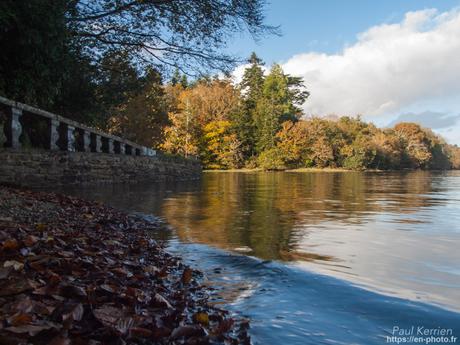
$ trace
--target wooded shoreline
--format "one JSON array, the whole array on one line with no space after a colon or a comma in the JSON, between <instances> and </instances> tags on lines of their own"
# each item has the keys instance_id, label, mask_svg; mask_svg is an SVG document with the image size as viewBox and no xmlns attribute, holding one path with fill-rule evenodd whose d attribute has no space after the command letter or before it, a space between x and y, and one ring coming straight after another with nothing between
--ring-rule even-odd
<instances>
[{"instance_id":1,"label":"wooded shoreline","mask_svg":"<svg viewBox=\"0 0 460 345\"><path fill-rule=\"evenodd\" d=\"M258 172L289 172L293 173L298 172L298 173L305 172L346 172L350 173L355 172L373 172L377 173L388 172L402 172L425 171L429 172L432 171L451 171L460 170L456 168L448 169L415 169L411 168L401 169L389 169L385 170L379 169L350 169L339 167L334 168L328 167L321 168L317 167L312 167L310 168L291 168L279 169L265 170L261 168L257 168L251 169L247 168L235 169L204 169L203 172L213 172L217 173L222 172L222 173L229 172L255 173Z\"/></svg>"}]
</instances>

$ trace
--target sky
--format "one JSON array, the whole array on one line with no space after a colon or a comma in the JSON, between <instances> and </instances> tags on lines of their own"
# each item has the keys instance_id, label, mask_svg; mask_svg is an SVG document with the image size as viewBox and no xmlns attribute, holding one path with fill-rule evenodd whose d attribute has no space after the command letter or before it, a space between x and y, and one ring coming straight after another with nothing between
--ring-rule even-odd
<instances>
[{"instance_id":1,"label":"sky","mask_svg":"<svg viewBox=\"0 0 460 345\"><path fill-rule=\"evenodd\" d=\"M383 127L391 126L400 121L412 121L431 128L445 138L448 142L460 145L460 0L429 1L425 0L387 0L383 1L359 0L272 0L265 5L266 23L280 27L282 35L264 37L257 41L247 35L236 37L229 45L228 50L240 56L248 56L254 50L266 63L267 67L278 62L288 74L304 77L305 84L311 95L303 107L306 115L362 115L364 119ZM237 79L244 68L240 66L234 73Z\"/></svg>"}]
</instances>

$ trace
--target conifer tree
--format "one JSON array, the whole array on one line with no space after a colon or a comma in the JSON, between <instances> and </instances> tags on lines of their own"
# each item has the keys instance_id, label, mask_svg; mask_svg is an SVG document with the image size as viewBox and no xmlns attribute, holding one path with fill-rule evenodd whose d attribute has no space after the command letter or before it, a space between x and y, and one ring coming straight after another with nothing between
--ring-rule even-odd
<instances>
[{"instance_id":1,"label":"conifer tree","mask_svg":"<svg viewBox=\"0 0 460 345\"><path fill-rule=\"evenodd\" d=\"M181 76L181 75L178 68L176 68L171 78L171 85L175 86L176 85L180 82Z\"/></svg>"},{"instance_id":2,"label":"conifer tree","mask_svg":"<svg viewBox=\"0 0 460 345\"><path fill-rule=\"evenodd\" d=\"M242 146L243 156L246 159L255 154L255 132L254 113L262 94L264 82L263 61L253 52L248 60L250 66L245 70L242 81L240 85L243 95L243 104L241 110L235 114L233 120L235 124L236 130Z\"/></svg>"},{"instance_id":3,"label":"conifer tree","mask_svg":"<svg viewBox=\"0 0 460 345\"><path fill-rule=\"evenodd\" d=\"M308 94L304 89L302 79L290 77L284 73L280 65L274 64L269 74L264 80L262 92L257 102L253 117L255 128L256 152L260 153L275 146L276 140L276 134L281 128L282 122L290 120L295 121L301 116L301 110L299 107L305 100Z\"/></svg>"}]
</instances>

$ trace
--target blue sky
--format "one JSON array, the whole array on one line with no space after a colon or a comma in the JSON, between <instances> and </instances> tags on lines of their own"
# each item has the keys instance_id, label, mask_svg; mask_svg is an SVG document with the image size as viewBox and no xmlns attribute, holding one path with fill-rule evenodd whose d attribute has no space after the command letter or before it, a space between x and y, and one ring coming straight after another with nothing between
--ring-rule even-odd
<instances>
[{"instance_id":1,"label":"blue sky","mask_svg":"<svg viewBox=\"0 0 460 345\"><path fill-rule=\"evenodd\" d=\"M450 142L460 144L460 0L429 1L425 0L386 0L382 1L362 0L283 0L271 0L265 8L267 24L280 25L282 36L261 38L257 43L248 35L235 38L229 45L229 51L240 56L248 56L253 50L269 65L280 62L288 73L304 77L305 82L312 95L305 105L305 113L313 115L354 115L359 114L381 126L389 125L398 120L412 120L434 129Z\"/></svg>"},{"instance_id":2,"label":"blue sky","mask_svg":"<svg viewBox=\"0 0 460 345\"><path fill-rule=\"evenodd\" d=\"M406 12L435 8L442 12L460 6L460 0L443 0L439 1L415 0L384 0L380 1L368 0L270 0L265 7L266 23L276 26L280 26L283 35L279 37L270 36L263 38L257 43L248 35L237 37L229 44L229 51L243 57L248 56L253 50L269 64L284 61L296 54L311 50L332 53L340 51L343 47L356 41L356 35L377 24L398 22L402 20Z\"/></svg>"}]
</instances>

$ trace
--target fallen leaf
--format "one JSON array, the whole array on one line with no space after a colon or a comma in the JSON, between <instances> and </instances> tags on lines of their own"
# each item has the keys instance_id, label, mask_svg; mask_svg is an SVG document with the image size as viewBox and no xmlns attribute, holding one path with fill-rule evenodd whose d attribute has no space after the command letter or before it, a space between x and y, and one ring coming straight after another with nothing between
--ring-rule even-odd
<instances>
[{"instance_id":1,"label":"fallen leaf","mask_svg":"<svg viewBox=\"0 0 460 345\"><path fill-rule=\"evenodd\" d=\"M118 331L119 333L123 334L127 333L132 326L134 322L132 318L125 315L122 310L108 305L103 306L103 307L93 310L94 316L104 325Z\"/></svg>"},{"instance_id":2,"label":"fallen leaf","mask_svg":"<svg viewBox=\"0 0 460 345\"><path fill-rule=\"evenodd\" d=\"M197 323L199 323L206 326L209 324L209 317L207 313L203 312L198 312L193 315L193 320Z\"/></svg>"},{"instance_id":3,"label":"fallen leaf","mask_svg":"<svg viewBox=\"0 0 460 345\"><path fill-rule=\"evenodd\" d=\"M115 327L117 323L118 319L122 318L123 316L123 312L119 309L112 306L106 305L103 306L94 310L93 311L94 316L103 324L110 327Z\"/></svg>"},{"instance_id":4,"label":"fallen leaf","mask_svg":"<svg viewBox=\"0 0 460 345\"><path fill-rule=\"evenodd\" d=\"M46 323L39 325L27 325L8 327L4 329L7 330L7 331L20 334L26 333L30 335L30 336L34 336L41 332L45 330L53 329L60 329L60 326L56 324L50 322L46 322Z\"/></svg>"},{"instance_id":5,"label":"fallen leaf","mask_svg":"<svg viewBox=\"0 0 460 345\"><path fill-rule=\"evenodd\" d=\"M68 337L64 336L58 336L54 338L47 344L50 345L69 345L71 344L71 340Z\"/></svg>"},{"instance_id":6,"label":"fallen leaf","mask_svg":"<svg viewBox=\"0 0 460 345\"><path fill-rule=\"evenodd\" d=\"M26 199L28 203L20 203L21 211L15 204L9 212L17 213L18 223L0 223L0 253L4 253L0 265L0 344L7 340L12 344L26 343L56 345L89 345L145 343L180 344L203 344L209 342L208 333L216 335L219 342L230 344L250 344L246 329L238 325L233 333L233 320L225 320L226 312L212 307L207 301L208 287L193 283L199 273L185 266L180 259L168 253L147 234L146 230L157 229L160 225L147 222L99 204L61 195L11 190L18 199ZM0 214L4 205L0 197Z\"/></svg>"},{"instance_id":7,"label":"fallen leaf","mask_svg":"<svg viewBox=\"0 0 460 345\"><path fill-rule=\"evenodd\" d=\"M186 325L188 326L180 326L174 329L171 335L171 339L175 339L183 337L188 338L194 336L200 336L204 334L203 330L198 326L190 326Z\"/></svg>"},{"instance_id":8,"label":"fallen leaf","mask_svg":"<svg viewBox=\"0 0 460 345\"><path fill-rule=\"evenodd\" d=\"M6 268L12 267L14 270L19 271L23 269L24 265L24 264L15 260L4 261L3 267Z\"/></svg>"},{"instance_id":9,"label":"fallen leaf","mask_svg":"<svg viewBox=\"0 0 460 345\"><path fill-rule=\"evenodd\" d=\"M29 290L32 290L32 287L26 278L20 277L22 278L17 278L13 280L9 280L5 279L1 281L0 288L0 296L5 296L16 295Z\"/></svg>"},{"instance_id":10,"label":"fallen leaf","mask_svg":"<svg viewBox=\"0 0 460 345\"><path fill-rule=\"evenodd\" d=\"M36 223L36 230L40 231L41 232L46 231L47 229L47 225L42 223L38 223L37 225Z\"/></svg>"},{"instance_id":11,"label":"fallen leaf","mask_svg":"<svg viewBox=\"0 0 460 345\"><path fill-rule=\"evenodd\" d=\"M131 336L136 337L140 337L145 338L150 337L154 334L153 333L151 330L144 328L136 327L134 327L130 329L130 332Z\"/></svg>"},{"instance_id":12,"label":"fallen leaf","mask_svg":"<svg viewBox=\"0 0 460 345\"><path fill-rule=\"evenodd\" d=\"M100 289L104 290L104 291L112 293L116 293L118 290L118 289L115 285L103 284L101 286L100 284Z\"/></svg>"},{"instance_id":13,"label":"fallen leaf","mask_svg":"<svg viewBox=\"0 0 460 345\"><path fill-rule=\"evenodd\" d=\"M152 299L151 303L153 306L160 307L164 307L172 309L173 308L169 301L161 295L159 293L155 293Z\"/></svg>"},{"instance_id":14,"label":"fallen leaf","mask_svg":"<svg viewBox=\"0 0 460 345\"><path fill-rule=\"evenodd\" d=\"M19 313L30 313L34 308L35 304L29 297L25 297L27 298L22 299L16 304L13 306L12 310L14 310L18 312Z\"/></svg>"},{"instance_id":15,"label":"fallen leaf","mask_svg":"<svg viewBox=\"0 0 460 345\"><path fill-rule=\"evenodd\" d=\"M26 246L29 247L33 246L34 244L38 242L39 238L35 236L31 235L29 235L23 241Z\"/></svg>"},{"instance_id":16,"label":"fallen leaf","mask_svg":"<svg viewBox=\"0 0 460 345\"><path fill-rule=\"evenodd\" d=\"M6 279L9 275L12 269L10 267L6 268L2 267L0 269L0 279Z\"/></svg>"},{"instance_id":17,"label":"fallen leaf","mask_svg":"<svg viewBox=\"0 0 460 345\"><path fill-rule=\"evenodd\" d=\"M15 239L9 239L5 241L4 241L2 246L4 250L15 250L19 248L19 244L17 240Z\"/></svg>"},{"instance_id":18,"label":"fallen leaf","mask_svg":"<svg viewBox=\"0 0 460 345\"><path fill-rule=\"evenodd\" d=\"M31 315L30 314L22 313L17 313L7 319L8 323L12 326L18 326L27 324L31 323L33 319Z\"/></svg>"},{"instance_id":19,"label":"fallen leaf","mask_svg":"<svg viewBox=\"0 0 460 345\"><path fill-rule=\"evenodd\" d=\"M77 304L69 306L68 311L68 312L62 315L63 322L64 321L72 319L74 321L80 321L82 318L84 313L84 309L82 304L80 303Z\"/></svg>"},{"instance_id":20,"label":"fallen leaf","mask_svg":"<svg viewBox=\"0 0 460 345\"><path fill-rule=\"evenodd\" d=\"M87 297L87 294L84 288L79 286L73 285L65 285L60 287L60 294L65 297L70 298L82 299Z\"/></svg>"},{"instance_id":21,"label":"fallen leaf","mask_svg":"<svg viewBox=\"0 0 460 345\"><path fill-rule=\"evenodd\" d=\"M185 284L189 284L191 282L192 278L192 270L189 268L185 268L182 275L182 283Z\"/></svg>"},{"instance_id":22,"label":"fallen leaf","mask_svg":"<svg viewBox=\"0 0 460 345\"><path fill-rule=\"evenodd\" d=\"M231 319L225 319L220 322L216 330L216 333L220 335L226 333L233 327L234 321L234 320L230 318Z\"/></svg>"},{"instance_id":23,"label":"fallen leaf","mask_svg":"<svg viewBox=\"0 0 460 345\"><path fill-rule=\"evenodd\" d=\"M150 265L144 267L144 271L151 274L155 274L155 273L159 272L159 270L156 266Z\"/></svg>"},{"instance_id":24,"label":"fallen leaf","mask_svg":"<svg viewBox=\"0 0 460 345\"><path fill-rule=\"evenodd\" d=\"M127 270L126 269L121 267L116 267L118 268L115 268L111 271L119 275L130 277L132 276L132 273Z\"/></svg>"},{"instance_id":25,"label":"fallen leaf","mask_svg":"<svg viewBox=\"0 0 460 345\"><path fill-rule=\"evenodd\" d=\"M129 317L123 317L119 319L118 318L115 328L119 333L124 334L128 333L132 326L133 326L134 322L133 318Z\"/></svg>"}]
</instances>

